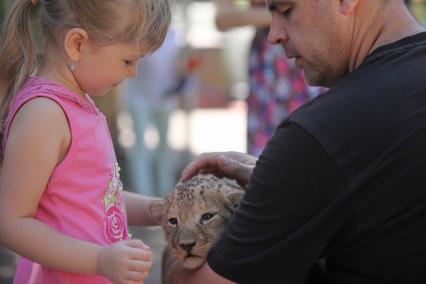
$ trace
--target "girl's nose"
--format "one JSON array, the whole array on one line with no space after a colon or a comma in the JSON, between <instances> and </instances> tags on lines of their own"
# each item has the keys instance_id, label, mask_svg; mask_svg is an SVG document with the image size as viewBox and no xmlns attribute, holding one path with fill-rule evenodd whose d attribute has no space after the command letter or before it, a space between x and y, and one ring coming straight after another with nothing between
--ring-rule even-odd
<instances>
[{"instance_id":1,"label":"girl's nose","mask_svg":"<svg viewBox=\"0 0 426 284\"><path fill-rule=\"evenodd\" d=\"M129 76L127 77L135 78L137 75L137 66L136 64L130 67L127 75Z\"/></svg>"}]
</instances>

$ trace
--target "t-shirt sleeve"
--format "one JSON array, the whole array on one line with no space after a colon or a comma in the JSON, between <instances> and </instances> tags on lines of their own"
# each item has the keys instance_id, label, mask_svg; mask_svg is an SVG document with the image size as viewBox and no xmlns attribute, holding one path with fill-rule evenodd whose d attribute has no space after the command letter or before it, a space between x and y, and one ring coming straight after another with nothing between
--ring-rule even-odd
<instances>
[{"instance_id":1,"label":"t-shirt sleeve","mask_svg":"<svg viewBox=\"0 0 426 284\"><path fill-rule=\"evenodd\" d=\"M341 200L345 187L345 183L333 161L319 143L304 129L294 122L285 121L277 130L257 162L247 190L236 213L230 221L222 236L212 250L208 258L209 265L217 273L228 279L240 283L276 283L277 279L282 283L304 283L316 260L321 257L327 244L333 236L342 222L340 217L336 217L337 207L342 206Z\"/></svg>"}]
</instances>

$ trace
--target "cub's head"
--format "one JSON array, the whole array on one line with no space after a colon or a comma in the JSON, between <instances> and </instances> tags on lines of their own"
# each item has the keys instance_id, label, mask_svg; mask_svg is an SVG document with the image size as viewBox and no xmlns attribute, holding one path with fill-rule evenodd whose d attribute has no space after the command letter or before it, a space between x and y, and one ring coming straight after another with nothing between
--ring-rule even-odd
<instances>
[{"instance_id":1,"label":"cub's head","mask_svg":"<svg viewBox=\"0 0 426 284\"><path fill-rule=\"evenodd\" d=\"M220 235L228 221L234 212L244 192L241 187L233 184L226 180L218 178L212 175L197 175L188 181L179 183L175 187L163 200L152 204L149 209L151 216L159 222L163 227L165 231L168 243L178 260L182 262L183 266L188 269L194 269L200 266L204 263L211 248Z\"/></svg>"}]
</instances>

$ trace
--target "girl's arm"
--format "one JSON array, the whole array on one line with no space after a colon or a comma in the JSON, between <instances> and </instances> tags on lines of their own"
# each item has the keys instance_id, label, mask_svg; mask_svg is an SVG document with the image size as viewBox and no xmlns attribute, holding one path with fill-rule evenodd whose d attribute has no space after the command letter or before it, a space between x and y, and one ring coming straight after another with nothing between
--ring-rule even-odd
<instances>
[{"instance_id":1,"label":"girl's arm","mask_svg":"<svg viewBox=\"0 0 426 284\"><path fill-rule=\"evenodd\" d=\"M225 31L232 28L251 25L259 28L266 27L270 26L271 16L269 12L265 6L254 6L248 9L237 8L233 2L233 0L214 0L217 8L216 15L216 25L220 31Z\"/></svg>"},{"instance_id":2,"label":"girl's arm","mask_svg":"<svg viewBox=\"0 0 426 284\"><path fill-rule=\"evenodd\" d=\"M130 192L124 190L124 195L127 212L128 221L129 225L146 226L151 226L158 225L151 217L148 210L149 205L152 201L159 200L159 198L150 197Z\"/></svg>"},{"instance_id":3,"label":"girl's arm","mask_svg":"<svg viewBox=\"0 0 426 284\"><path fill-rule=\"evenodd\" d=\"M71 139L70 132L66 117L59 105L46 98L37 98L26 103L16 115L10 130L6 146L3 165L0 175L0 243L21 255L45 267L70 272L93 274L102 274L117 283L124 283L123 279L130 277L141 277L138 273L131 270L130 265L140 271L142 266L150 265L149 261L143 264L141 260L150 260L150 252L142 250L143 246L142 242L135 240L115 244L109 247L105 247L71 238L52 229L35 218L36 210L54 168L66 155Z\"/></svg>"},{"instance_id":4,"label":"girl's arm","mask_svg":"<svg viewBox=\"0 0 426 284\"><path fill-rule=\"evenodd\" d=\"M43 223L34 218L39 203L54 167L65 157L70 141L69 129L65 115L59 106L51 100L44 98L36 98L25 104L16 115L11 126L6 146L3 166L0 177L0 240L5 246L34 261L51 268L84 273L97 273L97 258L100 246L72 239L55 231Z\"/></svg>"}]
</instances>

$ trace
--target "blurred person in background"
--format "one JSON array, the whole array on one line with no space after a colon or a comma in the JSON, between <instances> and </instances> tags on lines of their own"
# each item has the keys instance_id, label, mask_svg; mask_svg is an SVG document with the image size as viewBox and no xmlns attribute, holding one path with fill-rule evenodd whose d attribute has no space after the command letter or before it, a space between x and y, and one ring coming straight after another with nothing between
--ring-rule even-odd
<instances>
[{"instance_id":1,"label":"blurred person in background","mask_svg":"<svg viewBox=\"0 0 426 284\"><path fill-rule=\"evenodd\" d=\"M323 89L308 86L304 79L303 70L296 68L294 61L286 58L283 49L268 42L267 36L271 20L271 16L265 8L265 2L261 0L250 0L250 7L246 9L239 7L236 0L214 0L217 7L216 24L219 30L225 31L231 28L246 26L252 26L256 28L255 34L252 41L248 61L248 75L249 93L247 99L248 116L247 121L247 152L252 155L259 156L281 120L306 102L320 93Z\"/></svg>"},{"instance_id":2,"label":"blurred person in background","mask_svg":"<svg viewBox=\"0 0 426 284\"><path fill-rule=\"evenodd\" d=\"M170 114L177 108L177 99L176 86L178 82L178 57L180 53L180 49L176 39L176 31L170 27L164 42L160 48L152 54L141 59L138 64L138 77L128 79L123 89L123 106L131 116L133 128L136 140L126 152L126 158L129 163L130 181L134 187L134 191L153 196L162 196L173 188L176 181L176 173L174 155L168 143L168 135Z\"/></svg>"}]
</instances>

